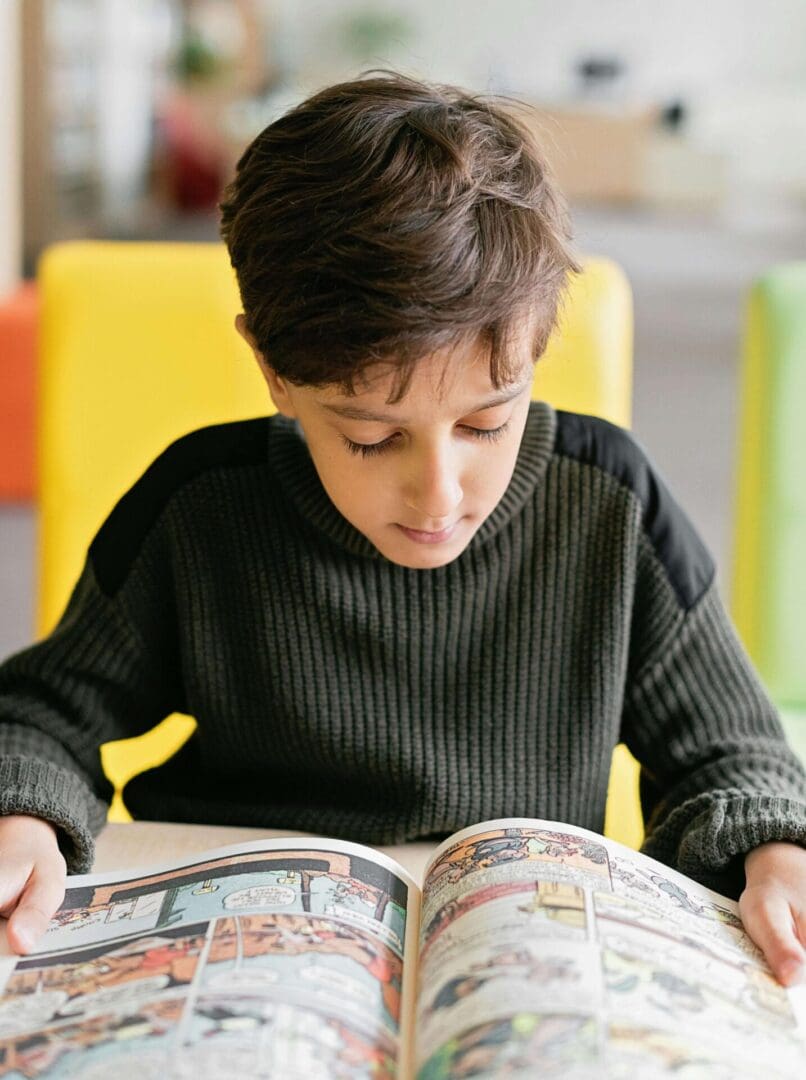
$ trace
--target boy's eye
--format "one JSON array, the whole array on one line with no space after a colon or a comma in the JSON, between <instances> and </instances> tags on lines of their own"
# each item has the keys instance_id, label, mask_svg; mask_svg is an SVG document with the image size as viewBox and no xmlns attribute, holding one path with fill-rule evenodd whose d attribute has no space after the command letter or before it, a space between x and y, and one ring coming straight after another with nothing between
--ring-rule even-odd
<instances>
[{"instance_id":1,"label":"boy's eye","mask_svg":"<svg viewBox=\"0 0 806 1080\"><path fill-rule=\"evenodd\" d=\"M374 444L363 444L355 442L343 435L339 435L351 453L367 457L381 453L390 448L394 441L394 436ZM494 429L477 429L466 425L462 425L465 431L478 438L494 441L500 438L508 428L510 420L499 427Z\"/></svg>"}]
</instances>

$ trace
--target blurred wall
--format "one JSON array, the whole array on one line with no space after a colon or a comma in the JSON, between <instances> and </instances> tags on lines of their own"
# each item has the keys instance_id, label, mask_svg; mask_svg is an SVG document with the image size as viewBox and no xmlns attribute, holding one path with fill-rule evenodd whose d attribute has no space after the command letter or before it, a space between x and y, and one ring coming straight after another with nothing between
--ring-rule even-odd
<instances>
[{"instance_id":1,"label":"blurred wall","mask_svg":"<svg viewBox=\"0 0 806 1080\"><path fill-rule=\"evenodd\" d=\"M581 54L615 52L625 56L633 68L628 92L638 99L660 95L744 90L748 83L806 82L806 4L801 0L695 0L679 0L672 5L660 0L507 0L494 4L462 0L402 0L364 0L352 3L347 0L268 0L267 6L276 11L292 31L298 59L326 67L344 61L332 29L346 14L358 12L395 13L407 17L417 30L409 51L412 61L424 62L434 75L447 78L459 77L484 85L489 75L540 97L561 98L575 91L572 64Z\"/></svg>"},{"instance_id":2,"label":"blurred wall","mask_svg":"<svg viewBox=\"0 0 806 1080\"><path fill-rule=\"evenodd\" d=\"M740 188L775 190L806 198L806 2L799 0L678 0L673 5L659 0L508 0L494 4L461 0L364 0L358 4L340 0L266 0L283 29L285 47L301 86L320 85L358 70L364 64L343 40L345 21L357 13L403 17L411 27L371 60L396 62L428 77L558 103L580 98L581 84L574 67L582 56L618 54L629 64L626 76L614 85L609 99L629 106L681 98L689 105L689 136L705 148L724 153L729 158L732 182Z\"/></svg>"},{"instance_id":3,"label":"blurred wall","mask_svg":"<svg viewBox=\"0 0 806 1080\"><path fill-rule=\"evenodd\" d=\"M154 104L161 72L161 65L172 43L173 21L172 6L163 0L105 0L100 9L98 32L101 43L98 77L99 105L99 165L102 179L103 219L119 222L132 214L133 206L141 195L151 146Z\"/></svg>"},{"instance_id":4,"label":"blurred wall","mask_svg":"<svg viewBox=\"0 0 806 1080\"><path fill-rule=\"evenodd\" d=\"M20 17L19 0L4 0L0 5L0 132L0 299L17 284L21 271L22 226L20 124L19 106L20 98L19 88L20 80L19 51Z\"/></svg>"}]
</instances>

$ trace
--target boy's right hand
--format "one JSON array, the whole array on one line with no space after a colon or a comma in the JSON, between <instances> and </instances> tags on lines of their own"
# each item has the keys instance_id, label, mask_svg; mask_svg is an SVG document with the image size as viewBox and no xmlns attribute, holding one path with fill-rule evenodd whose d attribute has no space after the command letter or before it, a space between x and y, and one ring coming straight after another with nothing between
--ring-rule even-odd
<instances>
[{"instance_id":1,"label":"boy's right hand","mask_svg":"<svg viewBox=\"0 0 806 1080\"><path fill-rule=\"evenodd\" d=\"M0 916L10 918L6 928L9 946L17 953L28 954L45 931L51 918L60 905L65 893L66 863L59 849L55 827L43 819L26 815L2 815L0 819Z\"/></svg>"}]
</instances>

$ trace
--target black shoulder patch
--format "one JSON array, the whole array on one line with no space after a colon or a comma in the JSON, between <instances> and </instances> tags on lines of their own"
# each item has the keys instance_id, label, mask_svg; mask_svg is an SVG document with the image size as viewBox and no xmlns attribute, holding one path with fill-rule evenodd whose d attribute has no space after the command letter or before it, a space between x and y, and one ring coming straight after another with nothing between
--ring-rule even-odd
<instances>
[{"instance_id":1,"label":"black shoulder patch","mask_svg":"<svg viewBox=\"0 0 806 1080\"><path fill-rule=\"evenodd\" d=\"M691 608L712 581L715 573L714 561L690 520L674 498L636 439L623 428L597 417L557 410L557 429L555 443L555 453L596 467L609 474L634 493L642 505L644 528L668 576L679 602L686 609Z\"/></svg>"},{"instance_id":2,"label":"black shoulder patch","mask_svg":"<svg viewBox=\"0 0 806 1080\"><path fill-rule=\"evenodd\" d=\"M98 531L89 547L88 556L92 561L99 586L109 596L113 595L123 582L146 536L173 494L197 476L209 469L257 464L266 460L269 416L212 425L192 431L174 441L152 462L136 482L119 500Z\"/></svg>"}]
</instances>

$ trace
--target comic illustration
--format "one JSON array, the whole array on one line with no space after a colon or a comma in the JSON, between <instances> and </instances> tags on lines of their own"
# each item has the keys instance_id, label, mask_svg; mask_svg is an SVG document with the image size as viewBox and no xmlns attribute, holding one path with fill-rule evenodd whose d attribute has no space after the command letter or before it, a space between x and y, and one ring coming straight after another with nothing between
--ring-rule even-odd
<instances>
[{"instance_id":1,"label":"comic illustration","mask_svg":"<svg viewBox=\"0 0 806 1080\"><path fill-rule=\"evenodd\" d=\"M418 1050L421 1060L429 1057L445 1040L446 1032L456 1036L489 1019L504 1019L519 1010L539 1011L549 1000L555 1009L571 1012L594 1011L599 1005L599 977L595 964L596 956L585 944L552 943L548 941L512 940L505 942L494 935L490 940L471 949L463 948L437 966L422 968L417 1020Z\"/></svg>"},{"instance_id":2,"label":"comic illustration","mask_svg":"<svg viewBox=\"0 0 806 1080\"><path fill-rule=\"evenodd\" d=\"M468 920L460 921L463 917L486 905L485 918L478 928L483 935L488 931L488 922L493 922L499 931L511 931L514 937L524 933L531 937L545 935L558 939L585 937L587 925L584 891L578 887L560 882L527 880L479 887L471 892L465 892L446 902L433 914L429 922L422 921L421 934L420 963L425 964L432 949L440 944L443 934L447 935L445 945L454 941L460 928L462 942L469 945L474 939ZM508 898L518 901L513 905Z\"/></svg>"},{"instance_id":3,"label":"comic illustration","mask_svg":"<svg viewBox=\"0 0 806 1080\"><path fill-rule=\"evenodd\" d=\"M442 909L449 914L452 904L465 903L468 892L500 886L512 887L519 883L542 881L610 889L609 855L605 846L578 835L522 826L477 832L449 847L429 866L423 890L422 927L428 930L421 932L421 947L426 945L422 937L440 924L434 921Z\"/></svg>"},{"instance_id":4,"label":"comic illustration","mask_svg":"<svg viewBox=\"0 0 806 1080\"><path fill-rule=\"evenodd\" d=\"M620 925L627 927L640 927L655 933L671 942L674 947L683 946L701 951L717 959L737 964L763 960L761 952L743 930L716 920L688 922L680 923L670 916L667 910L652 902L640 902L619 894L594 892L593 900L596 917L596 925L600 932L610 930Z\"/></svg>"},{"instance_id":5,"label":"comic illustration","mask_svg":"<svg viewBox=\"0 0 806 1080\"><path fill-rule=\"evenodd\" d=\"M52 1075L109 1076L120 1063L144 1076L231 1076L238 1060L246 1076L378 1078L398 1075L408 884L383 864L346 850L272 849L243 851L125 880L83 879L69 890L39 949L16 962L0 994L0 1078L10 1080Z\"/></svg>"},{"instance_id":6,"label":"comic illustration","mask_svg":"<svg viewBox=\"0 0 806 1080\"><path fill-rule=\"evenodd\" d=\"M691 924L692 920L725 926L741 932L742 924L738 914L726 905L718 903L709 897L682 886L668 874L635 862L629 862L615 857L611 864L614 891L620 895L631 896L645 903L659 902L667 916L682 924Z\"/></svg>"},{"instance_id":7,"label":"comic illustration","mask_svg":"<svg viewBox=\"0 0 806 1080\"><path fill-rule=\"evenodd\" d=\"M417 1080L450 1080L454 1078L488 1076L521 1076L561 1077L565 1080L589 1080L598 1061L597 1030L596 1020L589 1016L519 1012L507 1017L478 1025L449 1040L422 1064L417 1073Z\"/></svg>"},{"instance_id":8,"label":"comic illustration","mask_svg":"<svg viewBox=\"0 0 806 1080\"><path fill-rule=\"evenodd\" d=\"M790 1056L792 1062L803 1061L803 1044L797 1033L797 1021L785 990L766 972L740 957L731 962L695 947L683 946L646 929L621 927L616 931L601 933L601 963L606 992L606 1008L611 1015L641 1018L652 1029L682 1030L704 1046L727 1042L743 1061L757 1060L760 1069L766 1056L758 1050L773 1036L778 1056Z\"/></svg>"},{"instance_id":9,"label":"comic illustration","mask_svg":"<svg viewBox=\"0 0 806 1080\"><path fill-rule=\"evenodd\" d=\"M71 878L64 902L37 950L23 957L0 956L0 1080L66 1076L94 1080L117 1075L155 1078L281 1077L285 1080L421 1080L480 1076L661 1078L802 1080L806 1055L806 996L780 986L741 925L736 904L646 857L570 825L508 818L465 829L444 841L427 867L421 892L406 871L379 851L338 841L263 841L223 848L175 866L136 873Z\"/></svg>"},{"instance_id":10,"label":"comic illustration","mask_svg":"<svg viewBox=\"0 0 806 1080\"><path fill-rule=\"evenodd\" d=\"M622 855L618 845L558 830L495 822L496 828L466 830L441 849L428 868L421 914L417 1019L417 1079L446 1076L511 1075L615 1076L712 1075L702 1069L721 1059L716 1040L732 1040L732 1055L756 1063L758 1076L773 1044L781 1076L800 1077L806 1051L790 995L773 979L759 952L742 929L735 905L641 855ZM531 1016L531 1036L541 1048L543 1035L555 1031L558 1013L565 1029L587 1033L583 1058L527 1057L515 1017ZM635 1019L636 1042L625 1051L623 1017Z\"/></svg>"},{"instance_id":11,"label":"comic illustration","mask_svg":"<svg viewBox=\"0 0 806 1080\"><path fill-rule=\"evenodd\" d=\"M313 993L318 997L332 997L331 1011L363 1014L368 1004L394 1036L399 1026L403 966L401 957L382 942L358 928L332 919L293 915L260 915L217 920L201 980L202 988L220 992L271 986L282 989L283 1000L287 1002L304 1001Z\"/></svg>"},{"instance_id":12,"label":"comic illustration","mask_svg":"<svg viewBox=\"0 0 806 1080\"><path fill-rule=\"evenodd\" d=\"M63 1020L75 1021L93 1012L104 1012L120 1003L125 1004L184 991L192 981L206 938L207 924L177 929L167 929L156 935L147 935L108 949L103 945L66 954L18 961L0 999L0 1038Z\"/></svg>"},{"instance_id":13,"label":"comic illustration","mask_svg":"<svg viewBox=\"0 0 806 1080\"><path fill-rule=\"evenodd\" d=\"M760 1075L767 1080L791 1080L802 1075L802 1058L800 1065L778 1067L774 1060L760 1066L757 1057L749 1060L736 1053L729 1043L724 1042L718 1047L704 1045L689 1033L671 1029L657 1029L640 1025L630 1021L615 1021L608 1025L606 1033L606 1061L607 1075L615 1080L635 1080L636 1075L649 1080L658 1080L672 1076L688 1080L757 1080Z\"/></svg>"},{"instance_id":14,"label":"comic illustration","mask_svg":"<svg viewBox=\"0 0 806 1080\"><path fill-rule=\"evenodd\" d=\"M237 912L279 911L337 916L380 933L398 953L404 945L406 891L402 882L373 862L342 853L285 850L259 852L195 864L176 871L88 889L70 889L38 952L57 952L179 924L198 922Z\"/></svg>"},{"instance_id":15,"label":"comic illustration","mask_svg":"<svg viewBox=\"0 0 806 1080\"><path fill-rule=\"evenodd\" d=\"M393 1080L397 1075L397 1051L394 1041L375 1031L368 1032L343 1020L315 1010L304 1010L290 1004L272 1002L255 995L220 996L204 994L195 1002L188 1042L174 1064L176 1077L218 1078L226 1076L310 1078L314 1080Z\"/></svg>"},{"instance_id":16,"label":"comic illustration","mask_svg":"<svg viewBox=\"0 0 806 1080\"><path fill-rule=\"evenodd\" d=\"M524 827L497 829L473 834L445 851L429 868L423 891L429 894L438 893L444 884L457 885L467 874L528 859L537 864L536 868L550 878L553 870L561 880L580 878L594 885L610 885L610 877L608 853L605 846L578 835Z\"/></svg>"},{"instance_id":17,"label":"comic illustration","mask_svg":"<svg viewBox=\"0 0 806 1080\"><path fill-rule=\"evenodd\" d=\"M35 1077L51 1075L67 1075L80 1065L82 1078L108 1076L118 1063L121 1050L125 1050L127 1064L136 1068L138 1077L150 1080L164 1074L167 1046L170 1036L175 1033L183 1010L182 998L170 998L142 1003L136 1008L101 1014L80 1022L40 1029L33 1033L0 1040L0 1077L4 1080L31 1080Z\"/></svg>"}]
</instances>

